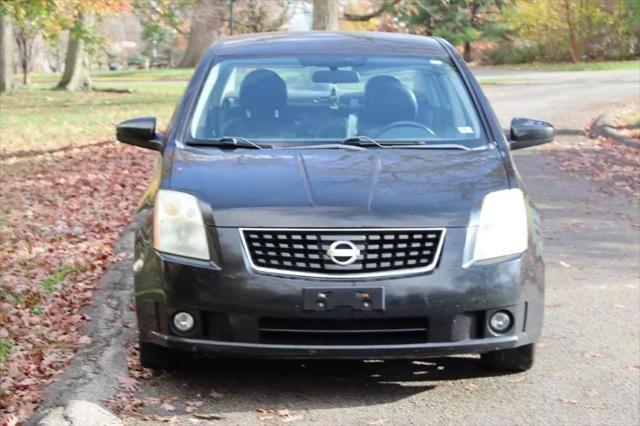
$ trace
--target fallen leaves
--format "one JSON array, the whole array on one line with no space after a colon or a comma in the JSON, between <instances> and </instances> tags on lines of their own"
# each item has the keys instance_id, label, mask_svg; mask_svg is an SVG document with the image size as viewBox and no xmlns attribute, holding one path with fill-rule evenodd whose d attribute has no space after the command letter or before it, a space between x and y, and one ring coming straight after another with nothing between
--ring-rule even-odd
<instances>
[{"instance_id":1,"label":"fallen leaves","mask_svg":"<svg viewBox=\"0 0 640 426\"><path fill-rule=\"evenodd\" d=\"M193 411L192 416L199 419L208 420L222 420L225 418L224 417L218 414L212 413L200 413L194 412Z\"/></svg>"},{"instance_id":2,"label":"fallen leaves","mask_svg":"<svg viewBox=\"0 0 640 426\"><path fill-rule=\"evenodd\" d=\"M171 412L175 411L176 407L167 402L166 402L161 405L161 408L166 411Z\"/></svg>"},{"instance_id":3,"label":"fallen leaves","mask_svg":"<svg viewBox=\"0 0 640 426\"><path fill-rule=\"evenodd\" d=\"M137 390L139 386L139 384L137 380L133 378L128 377L126 378L122 378L118 380L120 387L124 390L128 392L133 392Z\"/></svg>"},{"instance_id":4,"label":"fallen leaves","mask_svg":"<svg viewBox=\"0 0 640 426\"><path fill-rule=\"evenodd\" d=\"M205 400L217 400L223 398L222 394L212 389L203 397L203 393L196 392L192 399L185 401L174 395L162 395L158 397L141 397L137 394L146 380L161 379L171 375L171 373L158 373L142 367L139 362L139 348L137 344L131 344L127 346L128 352L127 362L128 366L128 377L119 380L120 392L104 403L115 413L123 417L129 417L149 421L168 423L184 422L183 415L191 415L190 421L196 423L200 420L222 420L224 416L211 412L205 412ZM161 410L165 412L165 416L150 414L148 412L157 412Z\"/></svg>"},{"instance_id":5,"label":"fallen leaves","mask_svg":"<svg viewBox=\"0 0 640 426\"><path fill-rule=\"evenodd\" d=\"M577 143L567 150L559 151L554 151L554 162L559 161L560 166L566 171L582 178L590 179L601 184L599 190L607 194L622 192L636 199L640 186L640 149L627 146L612 140L597 137L592 139L586 139ZM637 218L631 218L633 222L637 223Z\"/></svg>"},{"instance_id":6,"label":"fallen leaves","mask_svg":"<svg viewBox=\"0 0 640 426\"><path fill-rule=\"evenodd\" d=\"M586 358L606 358L606 355L600 353L592 352L586 352L582 355Z\"/></svg>"},{"instance_id":7,"label":"fallen leaves","mask_svg":"<svg viewBox=\"0 0 640 426\"><path fill-rule=\"evenodd\" d=\"M259 414L259 420L270 420L275 418L279 418L283 422L287 423L301 420L303 419L303 415L299 413L293 413L286 409L261 409L263 408L257 410Z\"/></svg>"},{"instance_id":8,"label":"fallen leaves","mask_svg":"<svg viewBox=\"0 0 640 426\"><path fill-rule=\"evenodd\" d=\"M43 386L50 382L68 363L77 347L91 343L91 338L81 334L80 327L90 317L78 311L91 303L96 281L114 259L112 249L122 229L131 219L151 173L154 155L112 142L106 144L73 149L32 157L1 158L0 213L0 339L0 418L16 418L21 421L28 417L39 404Z\"/></svg>"},{"instance_id":9,"label":"fallen leaves","mask_svg":"<svg viewBox=\"0 0 640 426\"><path fill-rule=\"evenodd\" d=\"M588 409L605 410L609 407L605 404L586 404L582 403L575 399L565 398L559 398L560 402L567 405L571 405L579 407L583 409Z\"/></svg>"},{"instance_id":10,"label":"fallen leaves","mask_svg":"<svg viewBox=\"0 0 640 426\"><path fill-rule=\"evenodd\" d=\"M78 338L78 344L81 345L89 345L92 341L91 337L84 335Z\"/></svg>"},{"instance_id":11,"label":"fallen leaves","mask_svg":"<svg viewBox=\"0 0 640 426\"><path fill-rule=\"evenodd\" d=\"M595 397L599 396L599 392L595 389L590 389L586 391L585 390L585 395L589 396L590 397Z\"/></svg>"}]
</instances>

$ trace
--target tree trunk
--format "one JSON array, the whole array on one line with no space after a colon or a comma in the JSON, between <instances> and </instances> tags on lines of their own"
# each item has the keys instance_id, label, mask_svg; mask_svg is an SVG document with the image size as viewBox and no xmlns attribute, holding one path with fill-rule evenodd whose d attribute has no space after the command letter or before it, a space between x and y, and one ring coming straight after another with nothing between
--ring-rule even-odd
<instances>
[{"instance_id":1,"label":"tree trunk","mask_svg":"<svg viewBox=\"0 0 640 426\"><path fill-rule=\"evenodd\" d=\"M28 29L17 25L14 29L14 34L15 44L17 48L20 68L22 75L22 83L27 86L30 82L30 76L31 64L34 50L35 38L36 36L31 33Z\"/></svg>"},{"instance_id":2,"label":"tree trunk","mask_svg":"<svg viewBox=\"0 0 640 426\"><path fill-rule=\"evenodd\" d=\"M313 0L313 20L312 29L315 30L337 31L339 29L338 14L338 0Z\"/></svg>"},{"instance_id":3,"label":"tree trunk","mask_svg":"<svg viewBox=\"0 0 640 426\"><path fill-rule=\"evenodd\" d=\"M178 66L180 68L188 68L195 67L199 62L217 36L219 35L224 25L228 0L199 0L192 10L188 44L185 55Z\"/></svg>"},{"instance_id":4,"label":"tree trunk","mask_svg":"<svg viewBox=\"0 0 640 426\"><path fill-rule=\"evenodd\" d=\"M472 58L472 49L471 42L469 41L465 41L463 47L463 57L466 63L467 62L471 62Z\"/></svg>"},{"instance_id":5,"label":"tree trunk","mask_svg":"<svg viewBox=\"0 0 640 426\"><path fill-rule=\"evenodd\" d=\"M580 61L580 50L576 38L572 12L571 5L571 0L564 0L563 4L565 9L565 14L568 32L569 43L571 59L572 62L575 63Z\"/></svg>"},{"instance_id":6,"label":"tree trunk","mask_svg":"<svg viewBox=\"0 0 640 426\"><path fill-rule=\"evenodd\" d=\"M0 17L0 93L6 92L10 92L12 88L13 68L13 38L14 38L11 20L10 20L9 16L4 15Z\"/></svg>"},{"instance_id":7,"label":"tree trunk","mask_svg":"<svg viewBox=\"0 0 640 426\"><path fill-rule=\"evenodd\" d=\"M69 33L63 75L58 85L58 88L70 91L78 91L85 88L91 88L91 83L88 64L88 59L85 52L85 42L81 36L82 31L90 24L91 17L86 14L80 14L76 19L74 27Z\"/></svg>"}]
</instances>

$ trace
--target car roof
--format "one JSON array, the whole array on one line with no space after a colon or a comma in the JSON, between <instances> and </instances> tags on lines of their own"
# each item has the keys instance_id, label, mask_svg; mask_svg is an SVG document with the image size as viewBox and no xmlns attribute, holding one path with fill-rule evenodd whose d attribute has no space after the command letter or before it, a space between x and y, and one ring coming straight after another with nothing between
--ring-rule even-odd
<instances>
[{"instance_id":1,"label":"car roof","mask_svg":"<svg viewBox=\"0 0 640 426\"><path fill-rule=\"evenodd\" d=\"M298 55L302 54L309 55L376 55L383 56L448 57L446 50L437 38L397 33L371 32L342 32L308 31L306 32L280 32L264 33L225 37L218 39L210 48L215 56L228 56Z\"/></svg>"}]
</instances>

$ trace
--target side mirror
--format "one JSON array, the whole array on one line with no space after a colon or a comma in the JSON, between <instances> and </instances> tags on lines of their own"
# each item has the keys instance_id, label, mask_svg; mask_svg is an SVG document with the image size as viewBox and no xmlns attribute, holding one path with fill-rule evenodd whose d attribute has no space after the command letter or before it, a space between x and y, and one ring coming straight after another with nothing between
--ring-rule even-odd
<instances>
[{"instance_id":1,"label":"side mirror","mask_svg":"<svg viewBox=\"0 0 640 426\"><path fill-rule=\"evenodd\" d=\"M158 136L155 131L156 125L156 117L142 117L129 120L119 123L116 127L116 137L118 141L128 144L157 151L162 151L164 145L159 134Z\"/></svg>"},{"instance_id":2,"label":"side mirror","mask_svg":"<svg viewBox=\"0 0 640 426\"><path fill-rule=\"evenodd\" d=\"M537 120L522 118L514 118L511 122L510 137L510 148L513 150L520 149L552 142L555 136L555 128L549 123Z\"/></svg>"}]
</instances>

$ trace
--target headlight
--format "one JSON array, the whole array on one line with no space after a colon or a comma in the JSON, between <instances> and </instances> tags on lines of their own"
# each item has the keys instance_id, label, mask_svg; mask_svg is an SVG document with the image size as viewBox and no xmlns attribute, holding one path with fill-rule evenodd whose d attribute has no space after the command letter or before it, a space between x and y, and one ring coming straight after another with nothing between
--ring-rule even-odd
<instances>
[{"instance_id":1,"label":"headlight","mask_svg":"<svg viewBox=\"0 0 640 426\"><path fill-rule=\"evenodd\" d=\"M477 225L472 223L468 230L465 258L465 266L478 261L522 253L528 248L527 214L524 196L520 189L510 189L493 192L486 195L483 200Z\"/></svg>"},{"instance_id":2,"label":"headlight","mask_svg":"<svg viewBox=\"0 0 640 426\"><path fill-rule=\"evenodd\" d=\"M190 194L168 190L159 190L156 197L154 213L154 222L153 245L156 250L171 254L200 259L210 259L205 227L197 198Z\"/></svg>"}]
</instances>

